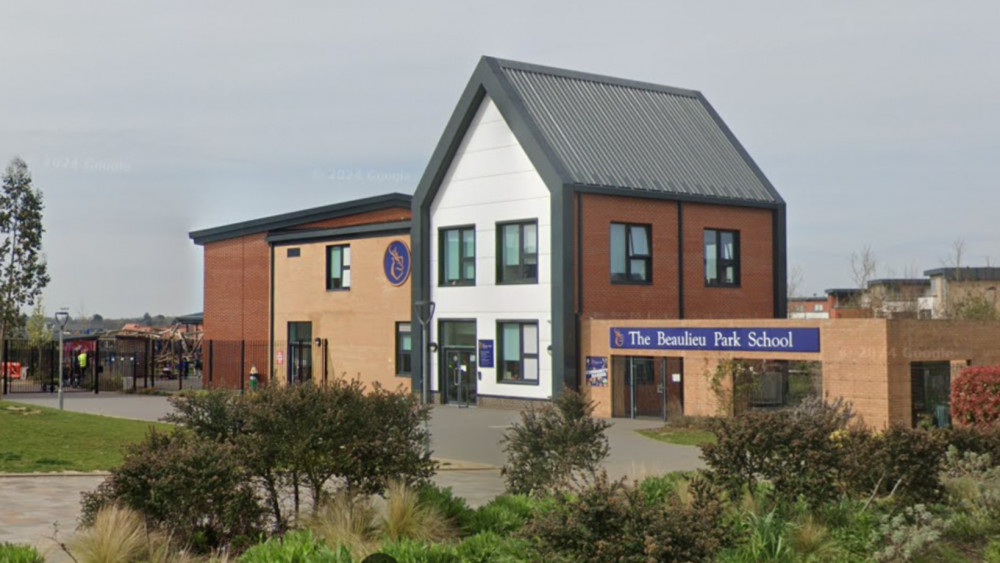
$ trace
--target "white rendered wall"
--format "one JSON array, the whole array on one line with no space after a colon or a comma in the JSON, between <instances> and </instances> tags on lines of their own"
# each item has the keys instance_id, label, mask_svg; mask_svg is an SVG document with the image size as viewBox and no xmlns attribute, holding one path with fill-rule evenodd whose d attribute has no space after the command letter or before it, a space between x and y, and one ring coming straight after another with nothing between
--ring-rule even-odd
<instances>
[{"instance_id":1,"label":"white rendered wall","mask_svg":"<svg viewBox=\"0 0 1000 563\"><path fill-rule=\"evenodd\" d=\"M458 150L431 206L430 219L430 262L431 298L436 304L431 341L441 343L437 331L440 320L476 318L477 322L477 340L493 340L495 347L495 366L499 364L500 353L495 324L500 320L537 321L539 334L539 385L497 383L497 369L478 367L483 377L477 382L478 394L530 398L548 398L551 393L552 356L546 351L551 343L551 219L549 191L493 102L488 96L482 103ZM538 284L496 285L496 223L520 220L538 220ZM475 224L476 238L476 278L474 286L455 286L439 287L439 228ZM432 356L431 389L438 390L440 351Z\"/></svg>"}]
</instances>

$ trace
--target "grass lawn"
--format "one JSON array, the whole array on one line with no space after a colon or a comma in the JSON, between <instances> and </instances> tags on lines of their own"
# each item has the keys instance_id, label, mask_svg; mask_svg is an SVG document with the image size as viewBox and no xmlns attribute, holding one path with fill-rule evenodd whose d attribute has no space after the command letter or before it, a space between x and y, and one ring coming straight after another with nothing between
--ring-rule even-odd
<instances>
[{"instance_id":1,"label":"grass lawn","mask_svg":"<svg viewBox=\"0 0 1000 563\"><path fill-rule=\"evenodd\" d=\"M644 436L663 442L682 445L697 445L705 443L716 443L716 436L710 431L692 428L688 428L667 426L657 429L640 430L637 432Z\"/></svg>"},{"instance_id":2,"label":"grass lawn","mask_svg":"<svg viewBox=\"0 0 1000 563\"><path fill-rule=\"evenodd\" d=\"M71 412L5 401L0 403L0 473L108 470L122 463L123 445L141 440L151 425L165 430L171 427L165 424L129 420Z\"/></svg>"}]
</instances>

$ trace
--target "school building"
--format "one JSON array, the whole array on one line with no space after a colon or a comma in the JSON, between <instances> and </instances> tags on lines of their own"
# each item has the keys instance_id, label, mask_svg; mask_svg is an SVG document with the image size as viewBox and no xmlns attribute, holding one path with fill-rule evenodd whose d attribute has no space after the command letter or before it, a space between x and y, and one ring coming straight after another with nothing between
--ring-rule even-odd
<instances>
[{"instance_id":1,"label":"school building","mask_svg":"<svg viewBox=\"0 0 1000 563\"><path fill-rule=\"evenodd\" d=\"M867 422L877 426L938 416L944 382L959 365L996 362L994 327L875 319L839 320L787 319L785 202L701 93L694 91L486 57L476 66L412 197L394 194L193 232L190 238L205 247L205 340L265 339L257 369L281 383L348 377L392 387L402 384L435 403L517 408L552 398L567 387L590 394L601 416L669 416L674 413L717 414L718 366L737 359L758 377L749 401L756 409L783 406L810 392L849 398Z\"/></svg>"}]
</instances>

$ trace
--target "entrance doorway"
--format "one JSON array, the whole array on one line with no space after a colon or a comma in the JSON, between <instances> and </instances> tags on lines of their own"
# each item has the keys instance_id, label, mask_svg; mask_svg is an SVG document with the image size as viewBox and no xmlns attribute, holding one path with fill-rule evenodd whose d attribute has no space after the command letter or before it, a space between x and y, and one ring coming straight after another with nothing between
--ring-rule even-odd
<instances>
[{"instance_id":1,"label":"entrance doorway","mask_svg":"<svg viewBox=\"0 0 1000 563\"><path fill-rule=\"evenodd\" d=\"M917 426L922 423L942 427L950 425L950 383L951 367L950 362L911 362L911 373L912 421L913 426Z\"/></svg>"},{"instance_id":2,"label":"entrance doorway","mask_svg":"<svg viewBox=\"0 0 1000 563\"><path fill-rule=\"evenodd\" d=\"M288 322L288 331L289 358L288 365L288 380L289 384L303 383L312 379L312 337L311 322Z\"/></svg>"},{"instance_id":3,"label":"entrance doorway","mask_svg":"<svg viewBox=\"0 0 1000 563\"><path fill-rule=\"evenodd\" d=\"M477 368L476 321L441 321L439 328L441 339L441 350L439 388L444 403L466 406L477 403L477 392L478 372Z\"/></svg>"},{"instance_id":4,"label":"entrance doorway","mask_svg":"<svg viewBox=\"0 0 1000 563\"><path fill-rule=\"evenodd\" d=\"M638 418L649 417L663 419L683 414L683 362L681 358L671 358L628 356L612 356L612 417Z\"/></svg>"}]
</instances>

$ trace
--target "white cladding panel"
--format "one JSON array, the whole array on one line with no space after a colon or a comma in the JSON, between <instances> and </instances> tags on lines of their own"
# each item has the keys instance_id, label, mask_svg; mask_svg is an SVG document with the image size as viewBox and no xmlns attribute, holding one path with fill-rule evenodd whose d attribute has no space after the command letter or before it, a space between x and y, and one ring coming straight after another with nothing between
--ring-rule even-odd
<instances>
[{"instance_id":1,"label":"white cladding panel","mask_svg":"<svg viewBox=\"0 0 1000 563\"><path fill-rule=\"evenodd\" d=\"M551 355L546 352L551 342L551 216L549 191L489 96L482 102L430 207L430 264L431 298L436 304L432 341L440 343L437 332L439 320L477 319L477 340L494 340L496 365L500 364L496 322L504 320L537 321L539 333L539 385L497 383L496 368L478 368L482 375L477 384L479 394L531 398L548 398L551 392ZM538 220L538 284L496 285L496 223L521 220ZM476 285L439 287L439 230L443 228L474 225L476 236ZM432 356L431 389L438 390L440 351Z\"/></svg>"}]
</instances>

